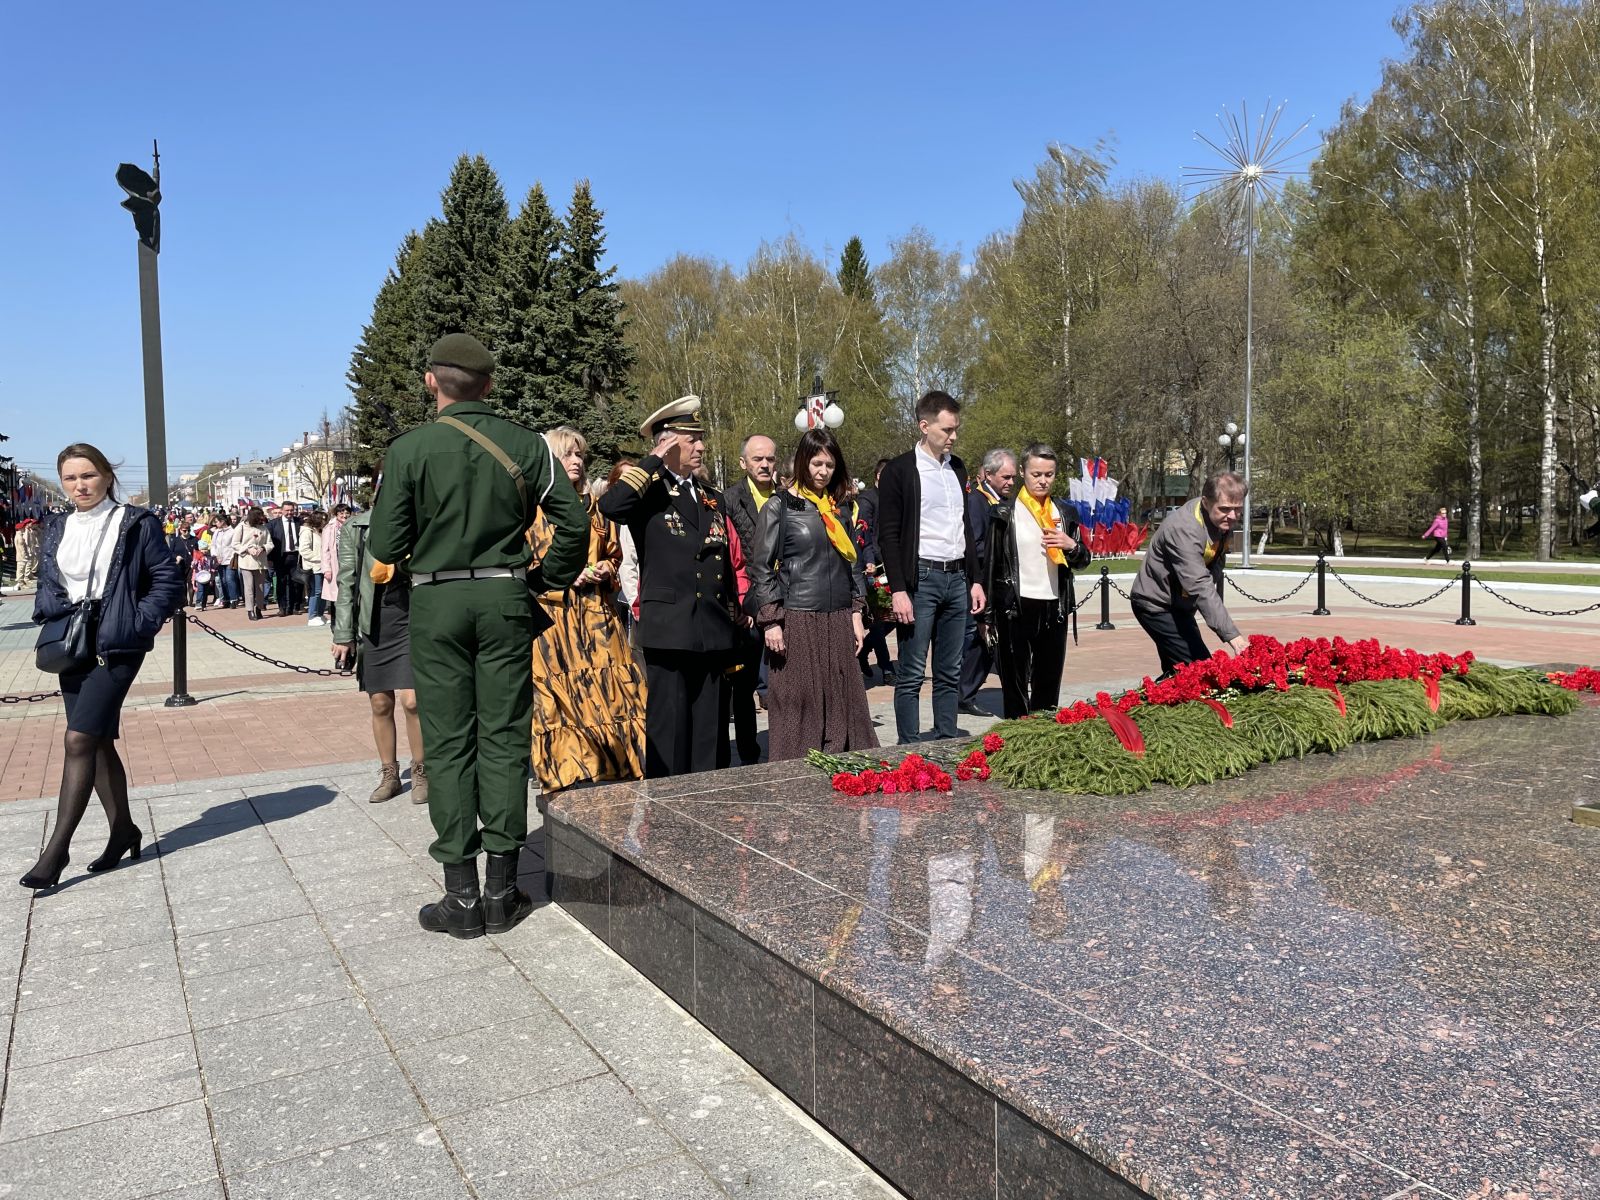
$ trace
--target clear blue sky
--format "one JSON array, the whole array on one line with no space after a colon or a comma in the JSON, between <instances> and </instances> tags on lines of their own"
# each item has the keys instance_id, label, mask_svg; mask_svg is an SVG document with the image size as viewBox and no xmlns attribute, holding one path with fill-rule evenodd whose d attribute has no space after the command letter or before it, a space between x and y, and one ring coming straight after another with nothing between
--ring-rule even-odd
<instances>
[{"instance_id":1,"label":"clear blue sky","mask_svg":"<svg viewBox=\"0 0 1600 1200\"><path fill-rule=\"evenodd\" d=\"M914 223L966 251L1018 215L1012 179L1030 172L1050 140L1081 145L1114 136L1122 173L1176 177L1204 154L1191 139L1224 105L1287 98L1291 117L1326 127L1347 98L1370 94L1385 58L1398 53L1391 0L1310 4L1236 3L815 3L804 5L609 3L91 3L15 5L8 17L7 101L0 119L4 281L0 294L0 429L23 464L49 463L65 442L88 437L142 479L145 457L134 232L112 174L122 159L147 165L151 137L160 138L165 199L161 263L169 455L174 471L212 459L274 452L347 402L343 371L400 237L430 216L457 154L481 151L497 168L513 206L536 179L562 204L575 179L588 177L607 216L610 259L626 275L643 275L681 250L742 263L761 241L794 231L819 250L860 234L874 262Z\"/></svg>"}]
</instances>

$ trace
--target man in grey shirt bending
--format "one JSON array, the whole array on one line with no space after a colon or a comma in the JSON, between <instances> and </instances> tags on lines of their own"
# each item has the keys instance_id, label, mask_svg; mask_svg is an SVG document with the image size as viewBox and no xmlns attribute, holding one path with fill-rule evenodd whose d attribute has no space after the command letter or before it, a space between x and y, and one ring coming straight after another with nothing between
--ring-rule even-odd
<instances>
[{"instance_id":1,"label":"man in grey shirt bending","mask_svg":"<svg viewBox=\"0 0 1600 1200\"><path fill-rule=\"evenodd\" d=\"M1178 666L1210 656L1196 621L1197 613L1230 650L1240 654L1249 644L1229 616L1223 598L1226 543L1242 517L1247 488L1240 475L1223 472L1207 479L1200 499L1175 510L1162 522L1149 544L1131 591L1133 615L1158 648L1163 678L1169 677Z\"/></svg>"}]
</instances>

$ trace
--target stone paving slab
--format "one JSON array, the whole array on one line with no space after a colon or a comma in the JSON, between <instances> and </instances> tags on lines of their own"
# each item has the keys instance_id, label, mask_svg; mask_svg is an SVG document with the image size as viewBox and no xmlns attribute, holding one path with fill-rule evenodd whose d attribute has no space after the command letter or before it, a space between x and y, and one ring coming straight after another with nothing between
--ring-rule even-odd
<instances>
[{"instance_id":1,"label":"stone paving slab","mask_svg":"<svg viewBox=\"0 0 1600 1200\"><path fill-rule=\"evenodd\" d=\"M415 907L439 895L427 812L403 802L368 806L371 770L347 764L137 789L133 809L148 834L144 858L91 878L75 860L58 890L0 896L0 1021L8 1044L0 1103L0 1196L13 1197L317 1198L494 1197L893 1197L895 1193L673 1003L558 909L545 905L511 934L464 943L418 930ZM0 857L24 870L49 824L49 803L27 800L5 806ZM100 835L92 812L76 849L87 859ZM524 869L541 862L537 830ZM524 877L542 895L542 876Z\"/></svg>"}]
</instances>

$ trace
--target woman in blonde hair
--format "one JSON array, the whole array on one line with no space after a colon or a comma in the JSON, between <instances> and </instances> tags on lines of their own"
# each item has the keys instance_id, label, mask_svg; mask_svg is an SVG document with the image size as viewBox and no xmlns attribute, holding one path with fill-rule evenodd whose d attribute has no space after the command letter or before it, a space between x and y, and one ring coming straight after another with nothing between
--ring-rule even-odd
<instances>
[{"instance_id":1,"label":"woman in blonde hair","mask_svg":"<svg viewBox=\"0 0 1600 1200\"><path fill-rule=\"evenodd\" d=\"M546 795L580 782L641 778L644 734L644 681L630 651L620 614L614 602L621 552L616 527L601 515L586 480L588 444L580 432L564 425L545 434L552 453L584 500L590 522L588 562L569 590L544 593L539 599L553 626L534 641L532 666L535 702L532 735L532 770ZM551 530L541 514L529 533L536 555L542 557L551 542Z\"/></svg>"}]
</instances>

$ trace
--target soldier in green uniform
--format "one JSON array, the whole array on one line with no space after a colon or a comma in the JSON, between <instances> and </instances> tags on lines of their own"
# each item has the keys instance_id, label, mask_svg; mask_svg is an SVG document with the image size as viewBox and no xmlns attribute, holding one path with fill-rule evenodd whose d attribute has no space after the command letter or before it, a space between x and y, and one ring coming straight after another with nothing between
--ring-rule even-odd
<instances>
[{"instance_id":1,"label":"soldier in green uniform","mask_svg":"<svg viewBox=\"0 0 1600 1200\"><path fill-rule=\"evenodd\" d=\"M409 560L411 592L411 653L431 786L428 806L437 836L429 851L445 868L446 896L418 913L422 928L466 938L507 931L531 911L531 900L516 887L517 861L526 836L526 787L533 702L529 653L536 634L534 592L568 587L585 563L588 515L539 434L495 415L485 401L495 363L487 348L468 334L449 334L433 345L425 384L439 406L436 420L399 436L390 446L368 538L371 555L384 564ZM525 536L537 505L554 528L554 540L530 583L530 548ZM488 855L481 895L476 860L481 847Z\"/></svg>"}]
</instances>

